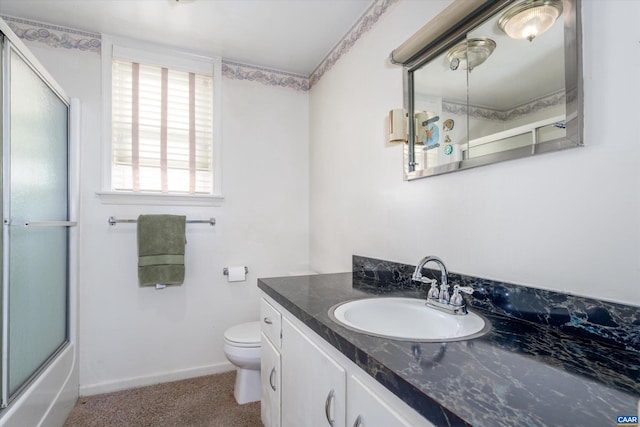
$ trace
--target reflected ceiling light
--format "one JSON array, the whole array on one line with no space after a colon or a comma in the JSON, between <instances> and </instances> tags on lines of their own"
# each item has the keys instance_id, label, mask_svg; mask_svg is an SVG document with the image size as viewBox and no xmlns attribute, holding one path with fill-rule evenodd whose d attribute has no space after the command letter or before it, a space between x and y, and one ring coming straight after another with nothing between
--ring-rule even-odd
<instances>
[{"instance_id":1,"label":"reflected ceiling light","mask_svg":"<svg viewBox=\"0 0 640 427\"><path fill-rule=\"evenodd\" d=\"M503 31L510 37L516 39L527 39L531 41L537 36L548 30L555 22L562 13L563 9L561 0L526 0L523 2L515 5L507 10L499 19L497 25Z\"/></svg>"},{"instance_id":2,"label":"reflected ceiling light","mask_svg":"<svg viewBox=\"0 0 640 427\"><path fill-rule=\"evenodd\" d=\"M447 58L449 62L451 70L455 70L461 67L466 70L472 71L476 67L482 64L493 52L496 47L495 41L485 37L480 38L472 38L461 42L454 46L447 54Z\"/></svg>"}]
</instances>

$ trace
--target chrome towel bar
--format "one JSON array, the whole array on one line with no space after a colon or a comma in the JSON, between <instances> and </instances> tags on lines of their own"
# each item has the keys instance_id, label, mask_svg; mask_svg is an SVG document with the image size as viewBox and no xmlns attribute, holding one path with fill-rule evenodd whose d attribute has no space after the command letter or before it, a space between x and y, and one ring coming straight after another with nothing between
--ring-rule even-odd
<instances>
[{"instance_id":1,"label":"chrome towel bar","mask_svg":"<svg viewBox=\"0 0 640 427\"><path fill-rule=\"evenodd\" d=\"M109 225L114 226L118 223L137 223L137 219L118 219L114 216L110 216L108 220ZM210 218L207 220L186 220L186 223L207 223L212 226L213 226L217 223L216 222L215 218Z\"/></svg>"}]
</instances>

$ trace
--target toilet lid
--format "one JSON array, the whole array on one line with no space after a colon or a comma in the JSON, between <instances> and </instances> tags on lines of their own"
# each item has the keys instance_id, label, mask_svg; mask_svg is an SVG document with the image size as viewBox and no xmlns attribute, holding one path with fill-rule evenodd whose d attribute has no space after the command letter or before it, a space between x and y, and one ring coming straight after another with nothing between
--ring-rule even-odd
<instances>
[{"instance_id":1,"label":"toilet lid","mask_svg":"<svg viewBox=\"0 0 640 427\"><path fill-rule=\"evenodd\" d=\"M260 326L260 321L254 321L240 324L227 329L224 334L224 339L228 342L245 347L257 347L261 345Z\"/></svg>"}]
</instances>

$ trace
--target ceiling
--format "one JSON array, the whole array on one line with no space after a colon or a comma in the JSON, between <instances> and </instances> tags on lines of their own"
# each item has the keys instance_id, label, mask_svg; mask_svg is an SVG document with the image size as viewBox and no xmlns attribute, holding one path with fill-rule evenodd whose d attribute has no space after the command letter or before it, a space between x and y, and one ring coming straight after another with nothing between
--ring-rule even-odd
<instances>
[{"instance_id":1,"label":"ceiling","mask_svg":"<svg viewBox=\"0 0 640 427\"><path fill-rule=\"evenodd\" d=\"M308 76L368 9L374 0L9 0L0 0L0 14L53 24L91 32L121 36L184 49L194 52L221 56L225 59Z\"/></svg>"}]
</instances>

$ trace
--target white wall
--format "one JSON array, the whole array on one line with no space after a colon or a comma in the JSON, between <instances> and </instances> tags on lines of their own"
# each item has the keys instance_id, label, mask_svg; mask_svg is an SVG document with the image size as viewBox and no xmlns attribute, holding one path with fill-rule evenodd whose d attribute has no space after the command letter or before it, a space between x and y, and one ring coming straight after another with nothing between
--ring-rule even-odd
<instances>
[{"instance_id":1,"label":"white wall","mask_svg":"<svg viewBox=\"0 0 640 427\"><path fill-rule=\"evenodd\" d=\"M31 43L29 47L71 97L79 97L82 103L80 258L80 325L79 329L80 393L85 395L232 369L223 352L223 333L230 325L258 319L259 297L256 279L308 269L308 93L246 81L223 79L223 192L226 198L220 208L103 205L95 193L100 190L101 146L101 93L100 58L97 54L55 49ZM174 213L197 219L217 218L216 227L203 224L187 224L186 274L184 286L158 290L138 287L135 225L119 224L114 227L108 225L107 217L135 218L142 213ZM224 266L246 265L250 270L246 282L228 283L222 273Z\"/></svg>"},{"instance_id":2,"label":"white wall","mask_svg":"<svg viewBox=\"0 0 640 427\"><path fill-rule=\"evenodd\" d=\"M583 9L585 122L584 135L585 147L409 182L402 182L402 146L385 143L387 111L402 106L402 69L389 65L387 55L450 2L446 1L402 1L393 6L312 89L310 97L310 240L311 267L322 272L350 271L352 253L413 264L429 253L443 257L451 271L604 299L640 305L640 292L636 291L640 278L640 168L636 165L640 154L637 99L639 94L640 28L635 21L640 14L640 2L584 0Z\"/></svg>"}]
</instances>

